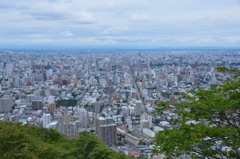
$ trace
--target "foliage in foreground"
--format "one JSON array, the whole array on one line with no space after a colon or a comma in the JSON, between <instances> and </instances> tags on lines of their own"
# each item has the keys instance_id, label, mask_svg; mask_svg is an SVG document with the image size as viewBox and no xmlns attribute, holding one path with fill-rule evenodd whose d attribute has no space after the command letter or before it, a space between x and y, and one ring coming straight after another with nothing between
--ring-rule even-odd
<instances>
[{"instance_id":1,"label":"foliage in foreground","mask_svg":"<svg viewBox=\"0 0 240 159\"><path fill-rule=\"evenodd\" d=\"M40 128L35 126L7 123L0 121L0 158L3 159L127 159L128 157L120 153L114 151L110 149L98 138L94 135L89 132L81 132L78 139L69 139L65 137L61 134L55 130L51 129Z\"/></svg>"},{"instance_id":2,"label":"foliage in foreground","mask_svg":"<svg viewBox=\"0 0 240 159\"><path fill-rule=\"evenodd\" d=\"M223 85L213 85L207 90L199 88L198 90L189 92L189 93L182 96L180 100L180 104L176 107L179 118L172 123L179 123L179 128L167 129L157 134L155 139L157 147L153 153L164 153L167 158L175 158L186 154L194 158L240 158L239 148L240 148L240 101L240 82L237 77L232 79L228 79ZM156 109L160 115L164 109L170 108L167 103L159 103ZM226 69L220 71L229 71L232 73L237 74L239 73Z\"/></svg>"}]
</instances>

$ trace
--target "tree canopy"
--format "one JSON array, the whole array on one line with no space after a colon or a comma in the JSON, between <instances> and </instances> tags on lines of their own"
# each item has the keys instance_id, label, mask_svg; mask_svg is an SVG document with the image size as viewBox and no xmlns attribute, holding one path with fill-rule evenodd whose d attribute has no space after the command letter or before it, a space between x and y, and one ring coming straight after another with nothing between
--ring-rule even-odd
<instances>
[{"instance_id":1,"label":"tree canopy","mask_svg":"<svg viewBox=\"0 0 240 159\"><path fill-rule=\"evenodd\" d=\"M177 110L178 118L171 123L176 126L158 133L155 140L156 146L154 153L163 153L168 158L181 157L188 156L192 158L240 158L240 119L240 81L238 77L239 71L225 68L218 68L221 71L234 73L235 77L232 78L225 81L224 85L213 85L208 89L199 88L182 95L176 108ZM170 108L168 103L159 103L156 110L159 115L164 110Z\"/></svg>"},{"instance_id":2,"label":"tree canopy","mask_svg":"<svg viewBox=\"0 0 240 159\"><path fill-rule=\"evenodd\" d=\"M53 129L47 129L34 126L17 124L12 123L8 123L0 121L0 158L3 159L66 159L127 159L128 157L121 153L119 153L110 149L98 138L93 134L89 132L80 132L78 139L71 139L67 138L55 130Z\"/></svg>"},{"instance_id":3,"label":"tree canopy","mask_svg":"<svg viewBox=\"0 0 240 159\"><path fill-rule=\"evenodd\" d=\"M77 104L77 100L75 99L70 99L66 100L64 99L60 99L62 100L57 100L56 103L57 108L58 107L63 106L67 107L72 106L76 106Z\"/></svg>"}]
</instances>

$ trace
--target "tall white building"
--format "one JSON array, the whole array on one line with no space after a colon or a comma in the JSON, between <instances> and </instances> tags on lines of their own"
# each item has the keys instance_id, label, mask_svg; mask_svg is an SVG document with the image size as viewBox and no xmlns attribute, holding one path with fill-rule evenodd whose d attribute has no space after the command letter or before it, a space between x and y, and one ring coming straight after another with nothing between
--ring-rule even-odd
<instances>
[{"instance_id":1,"label":"tall white building","mask_svg":"<svg viewBox=\"0 0 240 159\"><path fill-rule=\"evenodd\" d=\"M52 120L52 118L50 114L43 113L43 126L44 128L48 128L48 124L50 124Z\"/></svg>"}]
</instances>

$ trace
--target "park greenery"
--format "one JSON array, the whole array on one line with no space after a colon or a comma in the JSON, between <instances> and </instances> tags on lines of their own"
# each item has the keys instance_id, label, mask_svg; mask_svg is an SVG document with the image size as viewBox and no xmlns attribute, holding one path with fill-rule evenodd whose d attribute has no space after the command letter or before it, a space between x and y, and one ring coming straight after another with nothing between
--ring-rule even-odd
<instances>
[{"instance_id":1,"label":"park greenery","mask_svg":"<svg viewBox=\"0 0 240 159\"><path fill-rule=\"evenodd\" d=\"M93 134L89 132L80 132L78 139L71 139L67 138L55 130L53 129L47 129L29 125L23 125L19 123L17 124L8 122L4 122L0 121L0 158L3 159L127 159L128 157L121 153L119 153L110 149L98 138Z\"/></svg>"},{"instance_id":2,"label":"park greenery","mask_svg":"<svg viewBox=\"0 0 240 159\"><path fill-rule=\"evenodd\" d=\"M188 156L192 158L213 158L217 159L226 158L240 158L240 110L240 81L239 77L240 71L232 69L228 69L223 67L219 67L218 71L224 72L232 75L232 78L228 79L221 85L213 85L208 89L199 88L182 95L176 108L178 116L178 119L172 120L173 128L158 132L155 139L156 146L153 153L158 154L160 153L165 154L166 158L184 158ZM156 108L157 114L162 114L165 109L172 109L168 102L160 102Z\"/></svg>"},{"instance_id":3,"label":"park greenery","mask_svg":"<svg viewBox=\"0 0 240 159\"><path fill-rule=\"evenodd\" d=\"M66 99L60 99L62 100L57 100L56 103L57 108L58 107L63 106L67 107L72 106L76 106L78 101L75 99L70 99L64 100Z\"/></svg>"}]
</instances>

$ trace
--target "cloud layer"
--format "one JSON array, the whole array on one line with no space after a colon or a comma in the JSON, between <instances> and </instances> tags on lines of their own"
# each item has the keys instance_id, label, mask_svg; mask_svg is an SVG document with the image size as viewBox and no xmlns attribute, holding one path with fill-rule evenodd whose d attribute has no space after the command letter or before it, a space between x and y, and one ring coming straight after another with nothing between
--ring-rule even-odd
<instances>
[{"instance_id":1,"label":"cloud layer","mask_svg":"<svg viewBox=\"0 0 240 159\"><path fill-rule=\"evenodd\" d=\"M22 45L33 44L80 45L123 45L146 46L218 46L239 46L240 42L240 0L169 0L167 1L159 0L91 0L87 1L83 0L43 0L39 1L33 0L0 0L0 45L17 44L24 44Z\"/></svg>"}]
</instances>

